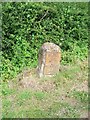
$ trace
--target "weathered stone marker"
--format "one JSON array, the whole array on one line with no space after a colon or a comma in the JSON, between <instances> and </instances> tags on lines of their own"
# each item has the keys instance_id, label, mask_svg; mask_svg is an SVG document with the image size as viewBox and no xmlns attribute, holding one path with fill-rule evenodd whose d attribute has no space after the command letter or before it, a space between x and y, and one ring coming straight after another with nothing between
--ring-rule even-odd
<instances>
[{"instance_id":1,"label":"weathered stone marker","mask_svg":"<svg viewBox=\"0 0 90 120\"><path fill-rule=\"evenodd\" d=\"M61 52L60 47L56 45L53 43L45 42L47 43L44 43L40 49L39 53L38 66L38 73L39 77L46 76L51 76L56 74L57 73L58 73L60 65L61 56Z\"/></svg>"}]
</instances>

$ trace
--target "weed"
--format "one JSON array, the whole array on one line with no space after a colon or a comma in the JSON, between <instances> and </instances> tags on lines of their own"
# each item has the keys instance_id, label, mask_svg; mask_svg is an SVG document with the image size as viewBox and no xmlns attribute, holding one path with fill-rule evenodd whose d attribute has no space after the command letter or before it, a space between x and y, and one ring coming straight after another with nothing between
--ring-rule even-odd
<instances>
[{"instance_id":1,"label":"weed","mask_svg":"<svg viewBox=\"0 0 90 120\"><path fill-rule=\"evenodd\" d=\"M18 97L20 98L18 99L26 100L31 98L32 97L32 93L29 91L21 91L23 92L19 93Z\"/></svg>"},{"instance_id":2,"label":"weed","mask_svg":"<svg viewBox=\"0 0 90 120\"><path fill-rule=\"evenodd\" d=\"M37 99L40 100L44 99L44 98L46 94L43 92L36 91L38 92L34 92L36 93L34 94Z\"/></svg>"},{"instance_id":3,"label":"weed","mask_svg":"<svg viewBox=\"0 0 90 120\"><path fill-rule=\"evenodd\" d=\"M73 91L72 94L72 96L76 98L78 100L83 103L88 103L88 93L83 91L82 92L80 91Z\"/></svg>"}]
</instances>

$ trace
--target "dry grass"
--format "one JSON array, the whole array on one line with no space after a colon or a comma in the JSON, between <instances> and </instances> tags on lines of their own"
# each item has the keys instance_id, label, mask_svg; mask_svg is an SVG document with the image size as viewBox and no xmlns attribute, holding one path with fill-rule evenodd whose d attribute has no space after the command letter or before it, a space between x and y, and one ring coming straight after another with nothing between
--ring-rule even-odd
<instances>
[{"instance_id":1,"label":"dry grass","mask_svg":"<svg viewBox=\"0 0 90 120\"><path fill-rule=\"evenodd\" d=\"M15 117L22 118L43 118L48 117L68 118L84 118L88 117L88 73L87 75L88 69L88 65L87 61L83 61L85 62L76 62L78 63L74 65L64 66L62 64L60 72L55 76L53 77L48 77L38 78L36 74L36 69L30 70L26 70L19 74L16 79L13 80L8 82L8 84L4 83L3 86L3 118L17 118Z\"/></svg>"}]
</instances>

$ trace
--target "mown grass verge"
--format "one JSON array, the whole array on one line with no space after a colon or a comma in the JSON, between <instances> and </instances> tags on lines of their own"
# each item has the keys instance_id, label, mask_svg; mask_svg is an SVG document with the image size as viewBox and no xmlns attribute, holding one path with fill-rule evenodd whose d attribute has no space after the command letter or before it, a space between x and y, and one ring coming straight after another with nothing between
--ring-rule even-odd
<instances>
[{"instance_id":1,"label":"mown grass verge","mask_svg":"<svg viewBox=\"0 0 90 120\"><path fill-rule=\"evenodd\" d=\"M13 84L12 84L5 82L2 83L3 88L2 89L2 103L3 107L2 112L2 117L5 118L79 118L88 117L88 83L88 73L87 75L88 68L87 63L86 61L82 62L84 63L80 62L74 65L65 66L61 65L61 70L56 76L48 78L42 78L40 79L36 77L33 75L33 80L37 79L36 80L36 82L39 82L39 89L35 89L38 87L34 86L35 87L29 86L28 88L26 87L20 86L18 79L11 80ZM26 80L26 77L23 79ZM29 78L30 80L30 76L28 76ZM36 83L31 83L34 84Z\"/></svg>"}]
</instances>

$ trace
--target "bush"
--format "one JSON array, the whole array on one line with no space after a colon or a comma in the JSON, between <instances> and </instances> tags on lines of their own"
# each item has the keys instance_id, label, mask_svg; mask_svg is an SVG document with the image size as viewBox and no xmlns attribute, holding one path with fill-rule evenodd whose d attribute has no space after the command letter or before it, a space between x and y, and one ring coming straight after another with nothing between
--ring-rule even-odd
<instances>
[{"instance_id":1,"label":"bush","mask_svg":"<svg viewBox=\"0 0 90 120\"><path fill-rule=\"evenodd\" d=\"M87 55L88 34L88 30L87 26L88 20L88 3L38 3L34 3L30 2L26 3L22 2L9 2L7 3L2 3L2 14L3 18L2 19L2 37L3 35L2 44L2 61L3 65L2 68L2 72L3 76L8 76L5 78L12 77L15 72L15 75L23 69L23 67L28 66L33 67L37 66L37 62L38 52L39 49L43 43L49 41L54 43L60 46L62 50L62 63L68 63L72 62L74 58L72 57L77 56L75 57L83 60Z\"/></svg>"}]
</instances>

